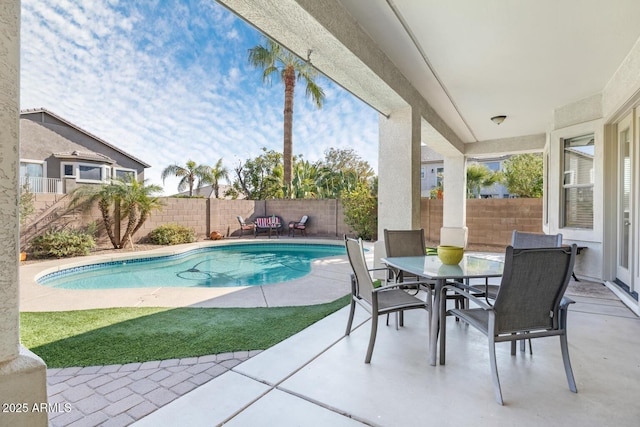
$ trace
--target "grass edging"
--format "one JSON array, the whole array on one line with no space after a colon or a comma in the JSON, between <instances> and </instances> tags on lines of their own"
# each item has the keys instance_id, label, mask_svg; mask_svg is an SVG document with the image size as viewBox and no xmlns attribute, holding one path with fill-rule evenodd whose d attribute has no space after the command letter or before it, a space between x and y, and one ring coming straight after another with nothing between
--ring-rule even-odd
<instances>
[{"instance_id":1,"label":"grass edging","mask_svg":"<svg viewBox=\"0 0 640 427\"><path fill-rule=\"evenodd\" d=\"M115 308L57 312L24 312L20 314L22 344L42 358L49 368L78 367L119 364L200 356L246 350L264 350L297 333L348 304L348 295L330 303L307 306L256 308Z\"/></svg>"}]
</instances>

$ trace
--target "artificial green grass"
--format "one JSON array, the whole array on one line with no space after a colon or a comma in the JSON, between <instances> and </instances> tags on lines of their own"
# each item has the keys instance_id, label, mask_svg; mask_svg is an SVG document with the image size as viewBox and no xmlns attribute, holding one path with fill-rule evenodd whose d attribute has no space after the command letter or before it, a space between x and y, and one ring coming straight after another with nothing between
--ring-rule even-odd
<instances>
[{"instance_id":1,"label":"artificial green grass","mask_svg":"<svg viewBox=\"0 0 640 427\"><path fill-rule=\"evenodd\" d=\"M43 359L49 368L94 366L190 357L244 350L262 350L270 347L343 307L348 303L350 297L346 296L330 303L310 306L258 308L119 308L58 312L21 312L21 340L24 345Z\"/></svg>"}]
</instances>

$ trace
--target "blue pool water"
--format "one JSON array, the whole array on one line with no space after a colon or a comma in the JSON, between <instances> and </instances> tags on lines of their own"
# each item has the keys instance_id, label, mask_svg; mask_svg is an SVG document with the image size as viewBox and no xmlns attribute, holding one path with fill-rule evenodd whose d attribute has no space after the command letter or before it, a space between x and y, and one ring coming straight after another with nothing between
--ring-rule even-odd
<instances>
[{"instance_id":1,"label":"blue pool water","mask_svg":"<svg viewBox=\"0 0 640 427\"><path fill-rule=\"evenodd\" d=\"M44 276L38 279L39 284L55 288L74 289L98 289L160 287L222 287L262 285L282 282L302 277L310 272L311 261L319 258L346 254L343 245L273 244L246 244L201 248L176 255L136 259L94 264L62 270Z\"/></svg>"}]
</instances>

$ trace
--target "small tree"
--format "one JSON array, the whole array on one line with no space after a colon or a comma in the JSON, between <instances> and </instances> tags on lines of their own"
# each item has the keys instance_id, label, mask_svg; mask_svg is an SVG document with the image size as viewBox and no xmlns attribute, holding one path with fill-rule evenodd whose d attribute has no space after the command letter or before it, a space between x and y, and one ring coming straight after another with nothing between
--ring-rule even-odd
<instances>
[{"instance_id":1,"label":"small tree","mask_svg":"<svg viewBox=\"0 0 640 427\"><path fill-rule=\"evenodd\" d=\"M365 182L359 182L354 190L348 192L344 191L341 199L344 209L345 223L351 227L358 237L364 240L375 240L377 237L377 208L378 204L376 179L374 180L373 185L369 185Z\"/></svg>"},{"instance_id":2,"label":"small tree","mask_svg":"<svg viewBox=\"0 0 640 427\"><path fill-rule=\"evenodd\" d=\"M284 196L282 176L283 171L282 162L282 154L262 147L263 154L253 159L246 160L244 163L240 163L234 170L236 177L233 186L238 193L244 194L247 199L254 200L261 200L281 198Z\"/></svg>"},{"instance_id":3,"label":"small tree","mask_svg":"<svg viewBox=\"0 0 640 427\"><path fill-rule=\"evenodd\" d=\"M35 212L34 201L34 194L30 191L28 180L21 188L20 196L19 201L19 213L20 225L24 226L29 216L30 216Z\"/></svg>"},{"instance_id":4,"label":"small tree","mask_svg":"<svg viewBox=\"0 0 640 427\"><path fill-rule=\"evenodd\" d=\"M543 160L541 154L523 154L513 156L504 162L503 167L503 181L509 193L520 197L529 198L538 198L542 197L543 191Z\"/></svg>"}]
</instances>

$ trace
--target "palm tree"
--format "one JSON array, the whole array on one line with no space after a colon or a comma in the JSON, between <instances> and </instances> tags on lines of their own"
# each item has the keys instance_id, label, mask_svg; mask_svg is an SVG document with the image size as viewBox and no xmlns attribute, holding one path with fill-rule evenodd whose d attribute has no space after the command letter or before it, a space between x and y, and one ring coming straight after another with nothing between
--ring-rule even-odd
<instances>
[{"instance_id":1,"label":"palm tree","mask_svg":"<svg viewBox=\"0 0 640 427\"><path fill-rule=\"evenodd\" d=\"M254 67L263 69L263 82L271 83L273 74L278 74L284 85L284 146L283 151L284 173L284 185L290 190L292 179L293 157L292 153L293 147L292 135L294 91L296 80L304 80L306 84L306 95L311 97L317 107L321 109L324 99L324 93L321 87L316 84L318 73L309 63L302 60L272 40L266 38L265 45L259 45L249 49L249 61Z\"/></svg>"},{"instance_id":2,"label":"palm tree","mask_svg":"<svg viewBox=\"0 0 640 427\"><path fill-rule=\"evenodd\" d=\"M125 213L128 218L127 227L121 241L120 248L124 247L128 243L133 247L133 236L141 227L149 216L153 209L159 209L161 206L159 198L153 195L162 191L162 187L155 185L149 185L134 179L117 184L120 186L120 194L121 208Z\"/></svg>"},{"instance_id":3,"label":"palm tree","mask_svg":"<svg viewBox=\"0 0 640 427\"><path fill-rule=\"evenodd\" d=\"M206 165L197 165L195 161L189 160L184 167L177 164L169 165L162 172L161 177L163 181L170 176L182 177L178 185L178 191L183 192L187 187L189 190L189 196L193 196L193 189L197 179L198 180L197 187L199 189L209 173L210 167Z\"/></svg>"},{"instance_id":4,"label":"palm tree","mask_svg":"<svg viewBox=\"0 0 640 427\"><path fill-rule=\"evenodd\" d=\"M215 198L219 198L219 188L221 179L229 180L229 170L222 163L222 159L219 159L213 167L211 167L206 178L202 181L212 185L215 197Z\"/></svg>"},{"instance_id":5,"label":"palm tree","mask_svg":"<svg viewBox=\"0 0 640 427\"><path fill-rule=\"evenodd\" d=\"M71 206L82 204L88 209L97 202L106 231L114 248L118 249L123 248L127 242L131 242L133 236L146 220L152 210L160 207L159 199L152 194L162 192L162 188L156 185L148 185L144 182L140 182L134 179L114 179L109 183L98 186L92 185L86 185L76 188L72 194ZM119 231L120 221L127 217L127 227L121 239Z\"/></svg>"},{"instance_id":6,"label":"palm tree","mask_svg":"<svg viewBox=\"0 0 640 427\"><path fill-rule=\"evenodd\" d=\"M480 198L480 194L481 188L489 187L500 180L500 174L492 171L485 165L473 163L467 166L466 178L467 180L467 190L468 198Z\"/></svg>"}]
</instances>

